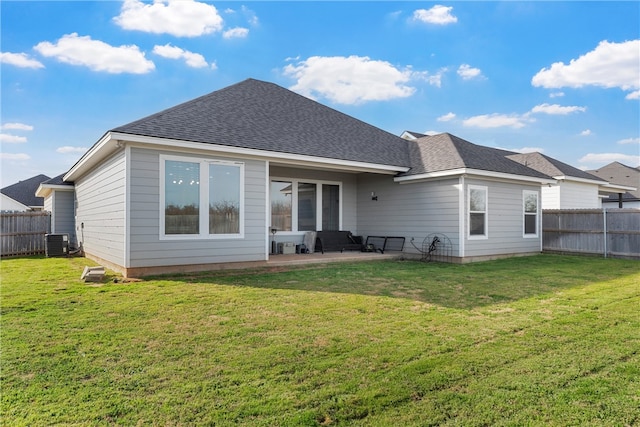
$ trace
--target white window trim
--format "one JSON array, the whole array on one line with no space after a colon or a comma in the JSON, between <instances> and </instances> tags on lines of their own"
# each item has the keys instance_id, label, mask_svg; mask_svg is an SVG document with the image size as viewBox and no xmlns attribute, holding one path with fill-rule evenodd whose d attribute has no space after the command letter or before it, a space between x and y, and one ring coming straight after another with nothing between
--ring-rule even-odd
<instances>
[{"instance_id":1,"label":"white window trim","mask_svg":"<svg viewBox=\"0 0 640 427\"><path fill-rule=\"evenodd\" d=\"M160 175L159 173L160 187L159 222L159 240L217 240L244 239L245 195L245 175L244 170L245 164L242 162L226 161L215 159L160 154ZM165 167L166 161L175 161L197 163L200 165L200 184L199 193L200 211L199 224L200 234L165 234ZM209 165L218 164L238 167L240 170L240 224L239 233L227 234L209 234L208 214L209 198Z\"/></svg>"},{"instance_id":2,"label":"white window trim","mask_svg":"<svg viewBox=\"0 0 640 427\"><path fill-rule=\"evenodd\" d=\"M467 210L466 214L467 220L467 238L470 240L485 240L489 238L488 228L489 206L489 201L488 186L468 185L467 190ZM470 194L472 190L479 190L485 193L485 211L471 211L470 206L470 202L471 198ZM480 235L471 235L471 213L484 213L484 234Z\"/></svg>"},{"instance_id":3,"label":"white window trim","mask_svg":"<svg viewBox=\"0 0 640 427\"><path fill-rule=\"evenodd\" d=\"M309 230L298 231L298 184L303 183L316 184L316 231L322 231L322 185L337 185L339 189L339 229L342 230L343 222L343 187L342 182L300 178L282 177L271 176L269 182L269 188L271 188L271 183L275 181L280 182L291 182L292 188L292 231L278 231L277 235L282 236L303 234ZM268 212L269 224L271 221L271 201L269 196L269 208Z\"/></svg>"},{"instance_id":4,"label":"white window trim","mask_svg":"<svg viewBox=\"0 0 640 427\"><path fill-rule=\"evenodd\" d=\"M522 204L523 220L523 238L539 238L540 220L540 195L537 191L527 190L523 190ZM533 213L528 213L525 211L526 195L536 195L536 214L535 212L536 220L536 230L535 234L529 233L528 235L525 231L525 217L528 215L533 215Z\"/></svg>"}]
</instances>

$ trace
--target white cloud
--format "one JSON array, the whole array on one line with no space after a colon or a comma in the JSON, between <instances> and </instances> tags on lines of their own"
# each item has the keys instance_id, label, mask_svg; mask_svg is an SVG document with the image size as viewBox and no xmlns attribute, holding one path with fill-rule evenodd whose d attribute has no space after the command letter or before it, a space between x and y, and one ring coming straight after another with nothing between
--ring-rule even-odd
<instances>
[{"instance_id":1,"label":"white cloud","mask_svg":"<svg viewBox=\"0 0 640 427\"><path fill-rule=\"evenodd\" d=\"M56 149L56 152L61 154L78 153L82 153L86 152L89 148L83 147L63 146Z\"/></svg>"},{"instance_id":2,"label":"white cloud","mask_svg":"<svg viewBox=\"0 0 640 427\"><path fill-rule=\"evenodd\" d=\"M619 153L589 153L583 157L578 160L582 163L585 163L598 165L602 165L611 163L616 161L627 165L631 165L632 167L636 167L640 165L640 155L630 155Z\"/></svg>"},{"instance_id":3,"label":"white cloud","mask_svg":"<svg viewBox=\"0 0 640 427\"><path fill-rule=\"evenodd\" d=\"M617 141L618 144L640 144L640 138L638 137L633 138L632 136L632 138L628 138Z\"/></svg>"},{"instance_id":4,"label":"white cloud","mask_svg":"<svg viewBox=\"0 0 640 427\"><path fill-rule=\"evenodd\" d=\"M521 148L512 149L510 150L515 152L522 153L533 153L535 152L542 153L545 151L544 148L538 147L523 147Z\"/></svg>"},{"instance_id":5,"label":"white cloud","mask_svg":"<svg viewBox=\"0 0 640 427\"><path fill-rule=\"evenodd\" d=\"M28 160L31 158L28 154L22 153L8 153L0 152L0 159L5 160Z\"/></svg>"},{"instance_id":6,"label":"white cloud","mask_svg":"<svg viewBox=\"0 0 640 427\"><path fill-rule=\"evenodd\" d=\"M0 62L3 63L16 66L22 68L32 68L34 69L45 68L43 64L37 60L30 58L26 53L20 53L0 52Z\"/></svg>"},{"instance_id":7,"label":"white cloud","mask_svg":"<svg viewBox=\"0 0 640 427\"><path fill-rule=\"evenodd\" d=\"M561 92L554 92L549 94L549 96L550 98L563 97L565 96L565 93L560 91Z\"/></svg>"},{"instance_id":8,"label":"white cloud","mask_svg":"<svg viewBox=\"0 0 640 427\"><path fill-rule=\"evenodd\" d=\"M431 85L435 86L439 88L441 87L442 78L445 72L449 70L446 68L442 68L434 74L430 74L427 72L413 72L413 78L420 79L427 81Z\"/></svg>"},{"instance_id":9,"label":"white cloud","mask_svg":"<svg viewBox=\"0 0 640 427\"><path fill-rule=\"evenodd\" d=\"M254 11L250 9L243 5L242 7L241 5L241 10L243 14L247 20L248 23L253 26L257 26L259 24L259 20L257 16Z\"/></svg>"},{"instance_id":10,"label":"white cloud","mask_svg":"<svg viewBox=\"0 0 640 427\"><path fill-rule=\"evenodd\" d=\"M639 90L629 93L625 98L625 99L632 100L640 99L640 90Z\"/></svg>"},{"instance_id":11,"label":"white cloud","mask_svg":"<svg viewBox=\"0 0 640 427\"><path fill-rule=\"evenodd\" d=\"M572 106L563 106L556 104L552 104L544 103L534 107L531 111L533 113L542 113L552 115L566 115L575 112L582 112L586 111L586 107Z\"/></svg>"},{"instance_id":12,"label":"white cloud","mask_svg":"<svg viewBox=\"0 0 640 427\"><path fill-rule=\"evenodd\" d=\"M165 58L174 59L183 59L188 66L195 68L200 68L209 67L209 65L205 59L201 54L191 52L169 44L163 46L155 45L153 49L153 53ZM216 68L214 63L211 68Z\"/></svg>"},{"instance_id":13,"label":"white cloud","mask_svg":"<svg viewBox=\"0 0 640 427\"><path fill-rule=\"evenodd\" d=\"M478 78L482 77L482 73L480 69L478 68L471 67L470 65L466 64L461 64L457 71L457 74L462 77L463 80L469 80L474 78Z\"/></svg>"},{"instance_id":14,"label":"white cloud","mask_svg":"<svg viewBox=\"0 0 640 427\"><path fill-rule=\"evenodd\" d=\"M413 19L424 23L440 25L445 25L449 24L456 23L458 18L451 14L453 7L449 7L441 5L436 5L429 9L418 9L413 12Z\"/></svg>"},{"instance_id":15,"label":"white cloud","mask_svg":"<svg viewBox=\"0 0 640 427\"><path fill-rule=\"evenodd\" d=\"M0 129L16 130L31 131L35 128L33 126L21 123L5 123L4 125L0 126Z\"/></svg>"},{"instance_id":16,"label":"white cloud","mask_svg":"<svg viewBox=\"0 0 640 427\"><path fill-rule=\"evenodd\" d=\"M369 101L377 101L408 97L415 93L415 88L406 84L417 75L409 69L401 70L395 67L386 61L372 60L368 57L351 56L347 57L324 57L314 56L295 64L289 64L282 70L285 75L298 80L290 89L309 97L320 96L341 104L356 104Z\"/></svg>"},{"instance_id":17,"label":"white cloud","mask_svg":"<svg viewBox=\"0 0 640 427\"><path fill-rule=\"evenodd\" d=\"M62 36L55 44L48 42L42 42L35 46L36 50L44 56L53 57L62 62L74 65L85 66L92 70L116 74L123 73L143 74L154 70L155 66L153 62L145 58L145 54L135 45L126 45L115 47L98 40L93 40L88 36L79 36L75 33Z\"/></svg>"},{"instance_id":18,"label":"white cloud","mask_svg":"<svg viewBox=\"0 0 640 427\"><path fill-rule=\"evenodd\" d=\"M581 132L580 131L580 136L589 136L593 133L592 132L590 129L586 129Z\"/></svg>"},{"instance_id":19,"label":"white cloud","mask_svg":"<svg viewBox=\"0 0 640 427\"><path fill-rule=\"evenodd\" d=\"M249 33L249 29L240 27L236 27L225 31L223 33L223 38L227 39L236 38L245 38L247 37Z\"/></svg>"},{"instance_id":20,"label":"white cloud","mask_svg":"<svg viewBox=\"0 0 640 427\"><path fill-rule=\"evenodd\" d=\"M533 121L527 114L521 115L514 114L508 115L495 113L491 114L474 116L464 120L463 125L467 127L489 128L510 127L516 129L524 127L529 123Z\"/></svg>"},{"instance_id":21,"label":"white cloud","mask_svg":"<svg viewBox=\"0 0 640 427\"><path fill-rule=\"evenodd\" d=\"M456 116L457 115L452 112L450 112L437 118L437 121L442 122L447 122L453 120Z\"/></svg>"},{"instance_id":22,"label":"white cloud","mask_svg":"<svg viewBox=\"0 0 640 427\"><path fill-rule=\"evenodd\" d=\"M0 142L4 143L15 144L25 143L27 142L27 138L23 136L12 135L10 134L0 133Z\"/></svg>"},{"instance_id":23,"label":"white cloud","mask_svg":"<svg viewBox=\"0 0 640 427\"><path fill-rule=\"evenodd\" d=\"M114 18L115 23L125 30L135 30L158 34L169 34L179 37L194 37L221 31L223 27L223 20L216 8L212 5L191 0L156 0L150 4L137 0L125 0L122 6L120 15Z\"/></svg>"},{"instance_id":24,"label":"white cloud","mask_svg":"<svg viewBox=\"0 0 640 427\"><path fill-rule=\"evenodd\" d=\"M533 86L549 88L559 88L566 87L579 88L585 86L597 86L607 88L617 87L623 90L634 90L639 92L640 84L640 39L618 43L603 41L593 50L581 56L577 59L572 59L568 65L561 62L554 63L548 68L544 68L533 77L531 82ZM634 92L628 95L626 99L635 99L640 98L640 93Z\"/></svg>"}]
</instances>

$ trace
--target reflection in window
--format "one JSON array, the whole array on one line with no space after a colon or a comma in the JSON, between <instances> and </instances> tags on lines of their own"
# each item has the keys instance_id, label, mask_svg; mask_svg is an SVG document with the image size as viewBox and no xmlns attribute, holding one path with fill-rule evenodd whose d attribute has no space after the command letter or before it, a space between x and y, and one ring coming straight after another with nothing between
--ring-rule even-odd
<instances>
[{"instance_id":1,"label":"reflection in window","mask_svg":"<svg viewBox=\"0 0 640 427\"><path fill-rule=\"evenodd\" d=\"M298 231L316 231L316 184L310 183L298 183Z\"/></svg>"},{"instance_id":2,"label":"reflection in window","mask_svg":"<svg viewBox=\"0 0 640 427\"><path fill-rule=\"evenodd\" d=\"M240 232L240 170L237 166L221 164L209 164L209 234L236 234Z\"/></svg>"},{"instance_id":3,"label":"reflection in window","mask_svg":"<svg viewBox=\"0 0 640 427\"><path fill-rule=\"evenodd\" d=\"M276 229L279 231L292 231L292 183L283 181L271 181L271 227Z\"/></svg>"},{"instance_id":4,"label":"reflection in window","mask_svg":"<svg viewBox=\"0 0 640 427\"><path fill-rule=\"evenodd\" d=\"M339 231L339 185L322 184L322 230L327 231Z\"/></svg>"},{"instance_id":5,"label":"reflection in window","mask_svg":"<svg viewBox=\"0 0 640 427\"><path fill-rule=\"evenodd\" d=\"M487 191L486 187L469 187L469 236L486 236L486 219Z\"/></svg>"},{"instance_id":6,"label":"reflection in window","mask_svg":"<svg viewBox=\"0 0 640 427\"><path fill-rule=\"evenodd\" d=\"M167 160L165 166L165 234L199 234L199 211L200 169L198 163Z\"/></svg>"},{"instance_id":7,"label":"reflection in window","mask_svg":"<svg viewBox=\"0 0 640 427\"><path fill-rule=\"evenodd\" d=\"M524 198L524 235L537 236L537 227L538 197L538 192L525 191L523 192Z\"/></svg>"}]
</instances>

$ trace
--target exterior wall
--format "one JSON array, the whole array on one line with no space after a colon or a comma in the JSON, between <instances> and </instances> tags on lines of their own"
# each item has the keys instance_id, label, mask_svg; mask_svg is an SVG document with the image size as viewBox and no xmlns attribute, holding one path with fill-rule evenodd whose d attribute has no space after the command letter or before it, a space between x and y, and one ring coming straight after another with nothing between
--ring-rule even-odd
<instances>
[{"instance_id":1,"label":"exterior wall","mask_svg":"<svg viewBox=\"0 0 640 427\"><path fill-rule=\"evenodd\" d=\"M128 268L135 268L200 265L237 262L262 261L266 260L267 237L265 217L267 188L265 183L266 175L266 161L178 153L132 147L130 151L129 182L130 237L129 246L130 259ZM160 240L160 231L160 158L161 154L237 161L245 163L244 197L244 237L240 238L192 239Z\"/></svg>"},{"instance_id":2,"label":"exterior wall","mask_svg":"<svg viewBox=\"0 0 640 427\"><path fill-rule=\"evenodd\" d=\"M541 203L543 209L559 209L561 200L560 189L560 185L553 185L551 186L543 186L541 189Z\"/></svg>"},{"instance_id":3,"label":"exterior wall","mask_svg":"<svg viewBox=\"0 0 640 427\"><path fill-rule=\"evenodd\" d=\"M543 209L591 209L601 207L601 202L599 196L597 185L591 184L567 181L563 181L558 184L550 187L542 187L542 205Z\"/></svg>"},{"instance_id":4,"label":"exterior wall","mask_svg":"<svg viewBox=\"0 0 640 427\"><path fill-rule=\"evenodd\" d=\"M45 210L49 210L46 207L47 203L47 199L51 199L52 208L50 212L52 212L52 233L64 233L68 234L72 246L77 246L75 227L75 206L74 191L59 191L55 190L51 192L51 196L45 199Z\"/></svg>"},{"instance_id":5,"label":"exterior wall","mask_svg":"<svg viewBox=\"0 0 640 427\"><path fill-rule=\"evenodd\" d=\"M125 167L125 152L123 150L118 152L75 182L75 187L77 202L76 232L87 256L100 259L117 266L125 266Z\"/></svg>"},{"instance_id":6,"label":"exterior wall","mask_svg":"<svg viewBox=\"0 0 640 427\"><path fill-rule=\"evenodd\" d=\"M0 210L5 211L26 211L30 209L19 202L4 194L0 193Z\"/></svg>"},{"instance_id":7,"label":"exterior wall","mask_svg":"<svg viewBox=\"0 0 640 427\"><path fill-rule=\"evenodd\" d=\"M420 253L411 244L412 237L416 246L421 249L424 240L430 233L441 233L450 238L455 256L459 253L459 182L458 178L437 181L403 184L399 184L393 181L393 177L369 174L358 175L358 233L364 237L371 236L384 236L405 237L404 253L418 255ZM377 201L371 198L372 191L378 197Z\"/></svg>"},{"instance_id":8,"label":"exterior wall","mask_svg":"<svg viewBox=\"0 0 640 427\"><path fill-rule=\"evenodd\" d=\"M465 225L464 234L464 258L483 257L492 257L502 255L510 255L540 252L542 235L541 228L541 206L538 206L538 237L524 237L523 190L540 191L540 186L534 185L529 186L521 184L466 178L465 182L464 221ZM488 238L480 239L470 239L468 235L468 204L466 188L470 185L486 186L488 191L487 232Z\"/></svg>"},{"instance_id":9,"label":"exterior wall","mask_svg":"<svg viewBox=\"0 0 640 427\"><path fill-rule=\"evenodd\" d=\"M355 174L344 173L331 171L293 168L278 166L271 166L269 172L270 178L278 178L307 179L311 181L323 181L340 182L342 185L342 197L341 201L342 217L342 230L350 231L354 234L358 235L357 200L357 180ZM277 233L274 240L277 242L292 241L295 243L301 243L305 232L284 232Z\"/></svg>"}]
</instances>

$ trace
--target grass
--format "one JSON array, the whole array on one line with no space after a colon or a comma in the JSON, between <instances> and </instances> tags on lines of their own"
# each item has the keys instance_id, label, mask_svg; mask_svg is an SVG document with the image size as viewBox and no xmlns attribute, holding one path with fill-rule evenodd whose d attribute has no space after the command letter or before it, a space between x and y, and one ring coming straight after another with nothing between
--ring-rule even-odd
<instances>
[{"instance_id":1,"label":"grass","mask_svg":"<svg viewBox=\"0 0 640 427\"><path fill-rule=\"evenodd\" d=\"M640 423L640 264L636 261L546 255L465 265L429 264L405 261L391 261L159 277L127 283L84 284L78 279L87 260L34 258L1 260L1 413L3 425L172 425L295 425L414 426L557 425L632 426Z\"/></svg>"}]
</instances>

